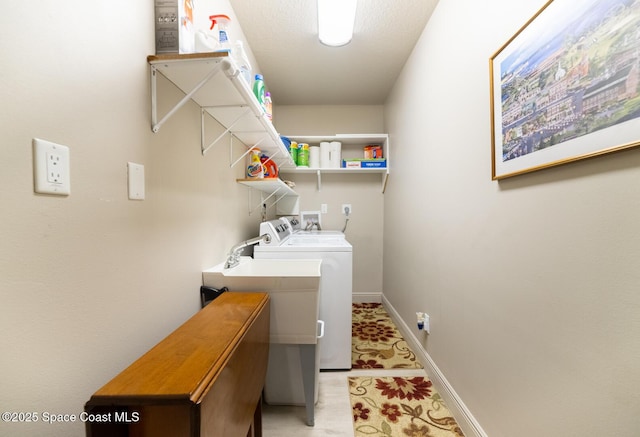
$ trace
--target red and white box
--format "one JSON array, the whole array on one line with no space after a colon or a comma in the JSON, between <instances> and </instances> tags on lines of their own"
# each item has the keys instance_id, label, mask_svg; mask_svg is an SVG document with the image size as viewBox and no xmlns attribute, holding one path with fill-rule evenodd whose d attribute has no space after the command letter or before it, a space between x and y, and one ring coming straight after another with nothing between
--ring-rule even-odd
<instances>
[{"instance_id":1,"label":"red and white box","mask_svg":"<svg viewBox=\"0 0 640 437\"><path fill-rule=\"evenodd\" d=\"M364 147L364 159L378 159L383 158L383 151L382 146L374 145L369 145Z\"/></svg>"}]
</instances>

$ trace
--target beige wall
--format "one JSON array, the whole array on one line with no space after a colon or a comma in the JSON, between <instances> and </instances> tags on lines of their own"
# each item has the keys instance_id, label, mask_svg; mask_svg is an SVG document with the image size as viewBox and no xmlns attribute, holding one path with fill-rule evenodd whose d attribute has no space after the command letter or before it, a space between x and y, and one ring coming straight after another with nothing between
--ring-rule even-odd
<instances>
[{"instance_id":1,"label":"beige wall","mask_svg":"<svg viewBox=\"0 0 640 437\"><path fill-rule=\"evenodd\" d=\"M379 301L382 290L382 239L384 196L382 192L382 183L380 175L349 174L345 175L323 174L321 181L321 190L318 191L317 177L313 174L283 174L283 178L293 180L296 184L296 190L300 195L300 210L319 211L322 203L327 204L327 214L322 214L323 229L342 230L345 223L341 210L341 205L347 203L352 205L352 212L345 233L346 237L353 247L353 283L354 301ZM383 106L276 106L274 110L274 123L283 135L327 135L361 133L383 133Z\"/></svg>"},{"instance_id":2,"label":"beige wall","mask_svg":"<svg viewBox=\"0 0 640 437\"><path fill-rule=\"evenodd\" d=\"M63 2L16 3L0 20L0 142L3 153L0 176L0 330L0 403L3 411L29 411L79 415L92 393L198 310L201 270L222 261L231 245L256 234L260 214L248 215L248 189L235 183L243 168L229 169L228 143L204 157L200 153L199 109L190 103L179 111L156 135L150 131L149 67L145 57L155 51L153 36L153 2L112 1L103 3L75 0ZM70 146L71 158L71 195L63 198L33 193L31 138L38 137ZM13 424L0 422L0 435L84 436L84 424ZM127 200L126 161L144 164L146 173L146 201ZM158 80L163 110L181 95L166 80ZM226 1L218 1L224 14Z\"/></svg>"},{"instance_id":3,"label":"beige wall","mask_svg":"<svg viewBox=\"0 0 640 437\"><path fill-rule=\"evenodd\" d=\"M640 151L635 150L498 182L490 181L488 59L544 2L529 0L525 2L453 0L440 3L386 107L293 107L275 106L275 123L281 133L295 135L391 132L392 168L386 195L381 196L378 176L326 176L318 193L314 177L295 176L304 209L319 209L321 203L329 204L324 226L338 230L344 224L339 205L351 202L354 211L346 235L354 245L354 286L357 293L383 292L411 327L417 310L431 313L432 336L414 332L487 433L494 436L636 435L640 400L636 389L640 384L640 304L638 262L639 183ZM248 189L235 184L243 169L230 169L226 145L202 158L199 149L199 109L188 103L156 134L150 133L147 55L153 53L152 3L113 1L104 5L77 0L65 2L16 3L0 20L0 126L2 150L0 234L0 348L0 403L4 410L78 414L91 394L130 362L197 311L201 270L221 261L230 245L255 234L260 214L248 215ZM71 195L66 198L33 194L31 140L35 136L71 146ZM0 435L82 436L82 424L0 424ZM126 161L145 164L147 197L143 202L126 200ZM170 101L181 96L171 85L160 79L160 96ZM382 227L384 231L384 278L382 272ZM227 1L215 0L224 14Z\"/></svg>"},{"instance_id":4,"label":"beige wall","mask_svg":"<svg viewBox=\"0 0 640 437\"><path fill-rule=\"evenodd\" d=\"M431 316L431 335L413 332L490 437L513 437L612 435L631 437L638 435L640 368L640 268L640 202L640 148L496 182L491 180L488 59L546 2L542 0L477 2L473 0L440 1L385 107L385 121L392 140L393 173L385 199L384 266L384 294L409 326L415 326L415 311L427 311Z\"/></svg>"}]
</instances>

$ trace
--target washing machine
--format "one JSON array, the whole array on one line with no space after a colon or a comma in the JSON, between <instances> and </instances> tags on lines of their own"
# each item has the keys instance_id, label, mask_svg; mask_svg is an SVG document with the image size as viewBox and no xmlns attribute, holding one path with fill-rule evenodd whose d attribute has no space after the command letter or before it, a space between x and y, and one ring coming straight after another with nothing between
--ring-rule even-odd
<instances>
[{"instance_id":1,"label":"washing machine","mask_svg":"<svg viewBox=\"0 0 640 437\"><path fill-rule=\"evenodd\" d=\"M320 211L301 211L301 217L283 217L279 220L286 222L290 225L293 237L307 236L330 237L334 237L345 238L345 234L343 232L334 230L325 230L321 228ZM309 225L311 221L315 224L310 227Z\"/></svg>"},{"instance_id":2,"label":"washing machine","mask_svg":"<svg viewBox=\"0 0 640 437\"><path fill-rule=\"evenodd\" d=\"M319 319L324 321L324 335L319 341L319 370L347 370L351 368L352 282L353 275L352 246L341 232L335 231L295 231L290 221L286 217L261 223L260 228L260 235L269 234L269 242L264 241L254 247L254 258L259 259L321 259L320 304Z\"/></svg>"}]
</instances>

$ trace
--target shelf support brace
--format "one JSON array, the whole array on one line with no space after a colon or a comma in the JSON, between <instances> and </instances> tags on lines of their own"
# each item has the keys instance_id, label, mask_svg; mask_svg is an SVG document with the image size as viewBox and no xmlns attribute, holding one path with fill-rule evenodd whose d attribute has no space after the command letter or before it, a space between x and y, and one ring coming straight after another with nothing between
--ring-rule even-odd
<instances>
[{"instance_id":1,"label":"shelf support brace","mask_svg":"<svg viewBox=\"0 0 640 437\"><path fill-rule=\"evenodd\" d=\"M217 138L210 144L206 147L204 146L205 142L205 114L206 110L203 106L201 109L201 148L203 157L207 153L209 149L215 145L218 141L231 131L236 124L245 116L250 112L250 108L248 108L237 117Z\"/></svg>"},{"instance_id":2,"label":"shelf support brace","mask_svg":"<svg viewBox=\"0 0 640 437\"><path fill-rule=\"evenodd\" d=\"M274 191L265 198L264 195L261 195L261 202L254 208L252 210L250 205L249 207L249 215L250 215L264 204L271 198L275 196L280 190L281 189L277 189ZM287 195L287 193L285 193L281 196L276 198L274 205L278 203L281 199ZM251 192L256 191L253 189L251 189Z\"/></svg>"},{"instance_id":3,"label":"shelf support brace","mask_svg":"<svg viewBox=\"0 0 640 437\"><path fill-rule=\"evenodd\" d=\"M239 162L244 158L263 141L265 137L264 137L254 145L252 146L235 161L234 162L230 164L230 168L232 168ZM230 154L232 154L232 150L230 150Z\"/></svg>"},{"instance_id":4,"label":"shelf support brace","mask_svg":"<svg viewBox=\"0 0 640 437\"><path fill-rule=\"evenodd\" d=\"M271 206L272 207L276 205L282 199L288 195L286 192L279 197L277 197ZM277 191L273 193L265 199L264 199L263 203L271 197L273 197L277 192ZM258 208L254 208L254 212L256 209ZM261 205L257 206L260 207L260 206Z\"/></svg>"},{"instance_id":5,"label":"shelf support brace","mask_svg":"<svg viewBox=\"0 0 640 437\"><path fill-rule=\"evenodd\" d=\"M270 156L269 157L263 164L265 164L269 162L270 161L277 162L273 159L281 153L281 151L279 148L275 153Z\"/></svg>"},{"instance_id":6,"label":"shelf support brace","mask_svg":"<svg viewBox=\"0 0 640 437\"><path fill-rule=\"evenodd\" d=\"M200 82L195 85L193 89L189 92L170 110L164 115L160 121L157 121L158 114L157 113L157 69L155 65L151 65L151 97L152 105L151 112L152 132L157 133L160 129L160 128L166 121L170 117L193 97L194 94L211 79L214 75L218 73L221 67L218 62L204 77Z\"/></svg>"},{"instance_id":7,"label":"shelf support brace","mask_svg":"<svg viewBox=\"0 0 640 437\"><path fill-rule=\"evenodd\" d=\"M274 205L275 205L282 199L288 195L286 193L282 195L275 200Z\"/></svg>"}]
</instances>

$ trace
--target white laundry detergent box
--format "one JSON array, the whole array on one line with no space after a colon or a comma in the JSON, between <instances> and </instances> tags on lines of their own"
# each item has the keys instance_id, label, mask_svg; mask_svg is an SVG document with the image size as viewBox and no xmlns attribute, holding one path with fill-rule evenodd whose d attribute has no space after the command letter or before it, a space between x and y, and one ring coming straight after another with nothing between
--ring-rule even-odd
<instances>
[{"instance_id":1,"label":"white laundry detergent box","mask_svg":"<svg viewBox=\"0 0 640 437\"><path fill-rule=\"evenodd\" d=\"M195 13L194 0L155 0L155 30L156 54L175 53L195 53L195 30L194 19Z\"/></svg>"}]
</instances>

